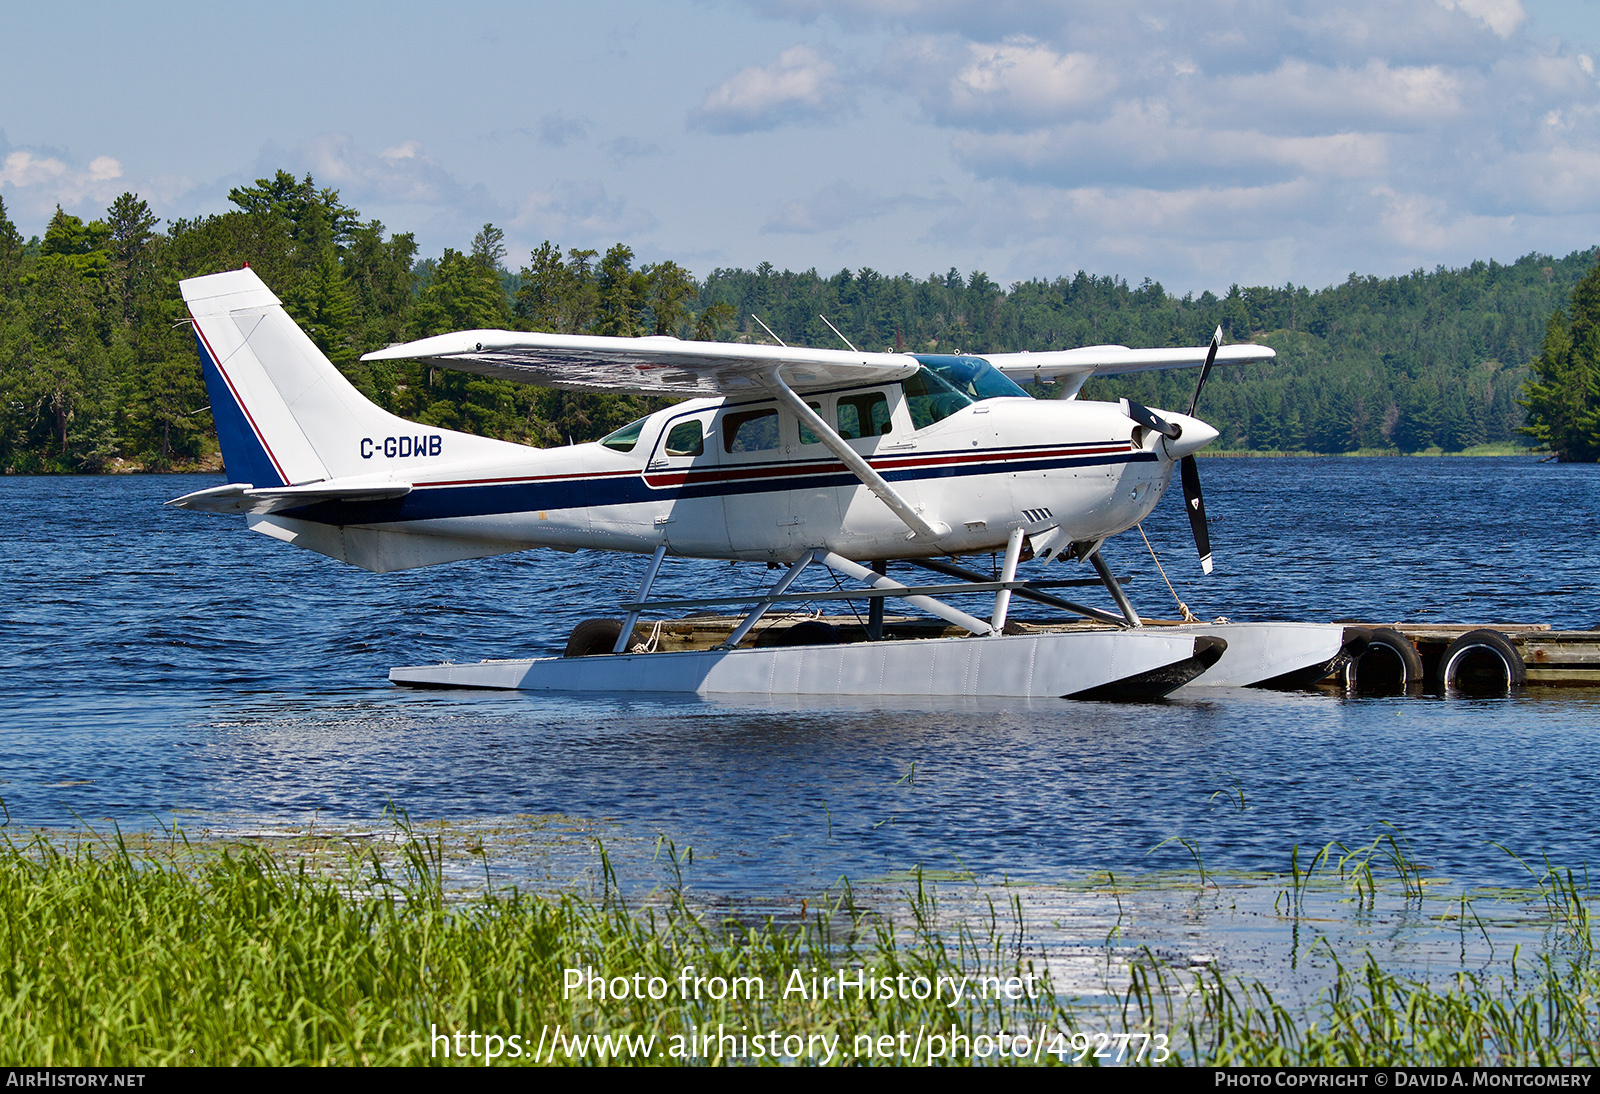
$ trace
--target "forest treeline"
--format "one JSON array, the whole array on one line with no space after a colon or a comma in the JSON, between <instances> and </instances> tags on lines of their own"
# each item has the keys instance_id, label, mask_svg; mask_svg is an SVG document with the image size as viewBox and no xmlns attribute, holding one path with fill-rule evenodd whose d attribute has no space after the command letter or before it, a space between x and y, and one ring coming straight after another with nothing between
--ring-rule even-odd
<instances>
[{"instance_id":1,"label":"forest treeline","mask_svg":"<svg viewBox=\"0 0 1600 1094\"><path fill-rule=\"evenodd\" d=\"M1524 417L1518 399L1553 316L1596 262L1596 249L1383 278L1355 275L1328 289L1258 287L1175 297L1158 284L1087 275L998 285L981 272L890 276L865 268L834 273L717 269L700 282L672 260L636 266L633 251L620 242L604 253L546 243L520 263L507 256L502 231L489 224L461 249L420 259L415 240L345 206L337 191L281 172L230 192L230 212L160 225L145 201L126 193L92 222L58 210L42 237L23 241L0 200L0 466L10 473L192 466L216 453L205 389L177 281L249 263L344 374L379 406L425 423L542 445L594 439L658 404L640 398L559 392L410 363L363 364L361 354L391 343L459 329L500 328L614 335L671 334L683 338L767 341L756 315L788 344L840 345L818 316L825 315L860 348L937 352L1039 350L1108 343L1141 346L1204 344L1219 323L1230 341L1257 341L1278 350L1271 364L1217 370L1199 412L1223 432L1219 447L1256 450L1461 449L1516 438ZM1085 397L1130 395L1150 405L1186 409L1194 378L1180 371L1091 383Z\"/></svg>"}]
</instances>

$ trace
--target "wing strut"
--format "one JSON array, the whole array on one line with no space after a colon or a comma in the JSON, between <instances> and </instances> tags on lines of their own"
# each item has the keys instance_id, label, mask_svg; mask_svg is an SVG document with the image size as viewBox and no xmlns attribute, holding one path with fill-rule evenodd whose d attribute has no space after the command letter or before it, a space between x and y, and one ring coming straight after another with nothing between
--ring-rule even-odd
<instances>
[{"instance_id":1,"label":"wing strut","mask_svg":"<svg viewBox=\"0 0 1600 1094\"><path fill-rule=\"evenodd\" d=\"M935 541L950 533L950 527L942 522L932 523L926 520L857 452L818 414L784 382L775 369L761 377L760 385L797 416L849 470L899 517L917 537L930 541Z\"/></svg>"}]
</instances>

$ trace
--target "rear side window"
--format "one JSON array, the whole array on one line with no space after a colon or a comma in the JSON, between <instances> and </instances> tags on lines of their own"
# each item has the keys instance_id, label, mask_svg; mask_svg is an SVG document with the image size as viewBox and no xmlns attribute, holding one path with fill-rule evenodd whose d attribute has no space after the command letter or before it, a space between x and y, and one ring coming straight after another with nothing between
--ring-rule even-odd
<instances>
[{"instance_id":1,"label":"rear side window","mask_svg":"<svg viewBox=\"0 0 1600 1094\"><path fill-rule=\"evenodd\" d=\"M723 425L724 451L730 453L769 450L779 448L779 421L776 409L769 409L729 414L725 417Z\"/></svg>"},{"instance_id":2,"label":"rear side window","mask_svg":"<svg viewBox=\"0 0 1600 1094\"><path fill-rule=\"evenodd\" d=\"M821 443L821 439L812 433L803 420L799 425L800 444L805 445L813 445ZM821 417L821 403L807 401L807 405Z\"/></svg>"},{"instance_id":3,"label":"rear side window","mask_svg":"<svg viewBox=\"0 0 1600 1094\"><path fill-rule=\"evenodd\" d=\"M838 399L836 415L838 432L847 440L890 433L891 429L889 406L885 395L880 392L849 396L842 396Z\"/></svg>"}]
</instances>

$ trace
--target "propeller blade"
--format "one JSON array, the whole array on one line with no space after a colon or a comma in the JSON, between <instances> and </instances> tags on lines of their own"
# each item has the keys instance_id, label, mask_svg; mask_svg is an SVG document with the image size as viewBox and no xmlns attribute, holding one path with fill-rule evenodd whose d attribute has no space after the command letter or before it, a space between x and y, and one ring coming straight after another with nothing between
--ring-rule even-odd
<instances>
[{"instance_id":1,"label":"propeller blade","mask_svg":"<svg viewBox=\"0 0 1600 1094\"><path fill-rule=\"evenodd\" d=\"M1192 531L1199 555L1203 572L1208 575L1213 571L1213 564L1197 462L1192 454L1181 459L1181 476L1184 496Z\"/></svg>"},{"instance_id":2,"label":"propeller blade","mask_svg":"<svg viewBox=\"0 0 1600 1094\"><path fill-rule=\"evenodd\" d=\"M1222 342L1222 331L1218 324L1211 341L1207 354L1188 412L1188 416L1194 416L1200 395Z\"/></svg>"},{"instance_id":3,"label":"propeller blade","mask_svg":"<svg viewBox=\"0 0 1600 1094\"><path fill-rule=\"evenodd\" d=\"M1182 427L1174 422L1170 422L1156 414L1142 404L1130 399L1121 399L1120 404L1124 414L1137 423L1143 426L1174 440L1182 435Z\"/></svg>"}]
</instances>

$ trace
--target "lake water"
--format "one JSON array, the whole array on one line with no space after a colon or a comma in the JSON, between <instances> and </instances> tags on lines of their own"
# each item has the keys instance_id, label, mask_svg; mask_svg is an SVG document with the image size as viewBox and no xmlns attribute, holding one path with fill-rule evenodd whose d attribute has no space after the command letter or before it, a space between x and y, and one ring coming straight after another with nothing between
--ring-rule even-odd
<instances>
[{"instance_id":1,"label":"lake water","mask_svg":"<svg viewBox=\"0 0 1600 1094\"><path fill-rule=\"evenodd\" d=\"M377 826L392 805L414 819L508 832L536 828L577 833L572 857L539 860L554 875L589 859L595 834L624 850L624 875L655 880L649 854L659 834L695 851L688 879L700 894L731 897L814 893L844 875L864 883L918 868L1038 884L1066 883L1105 868L1123 872L1193 869L1190 841L1211 871L1283 871L1291 852L1398 830L1431 873L1464 887L1528 881L1506 850L1572 867L1600 861L1600 693L1544 691L1504 700L1382 699L1229 690L1132 705L1064 702L817 704L410 691L387 684L390 665L557 652L575 621L604 613L637 585L642 559L543 551L379 577L247 532L241 520L163 509L163 500L222 481L219 477L0 478L5 603L0 608L0 793L14 827L171 824L217 832ZM1595 589L1600 468L1511 459L1214 459L1202 461L1218 572L1201 577L1176 490L1145 525L1181 595L1203 617L1593 624L1600 616ZM769 578L761 566L674 562L660 590L689 595L755 587ZM1136 531L1105 549L1146 615L1175 614Z\"/></svg>"}]
</instances>

